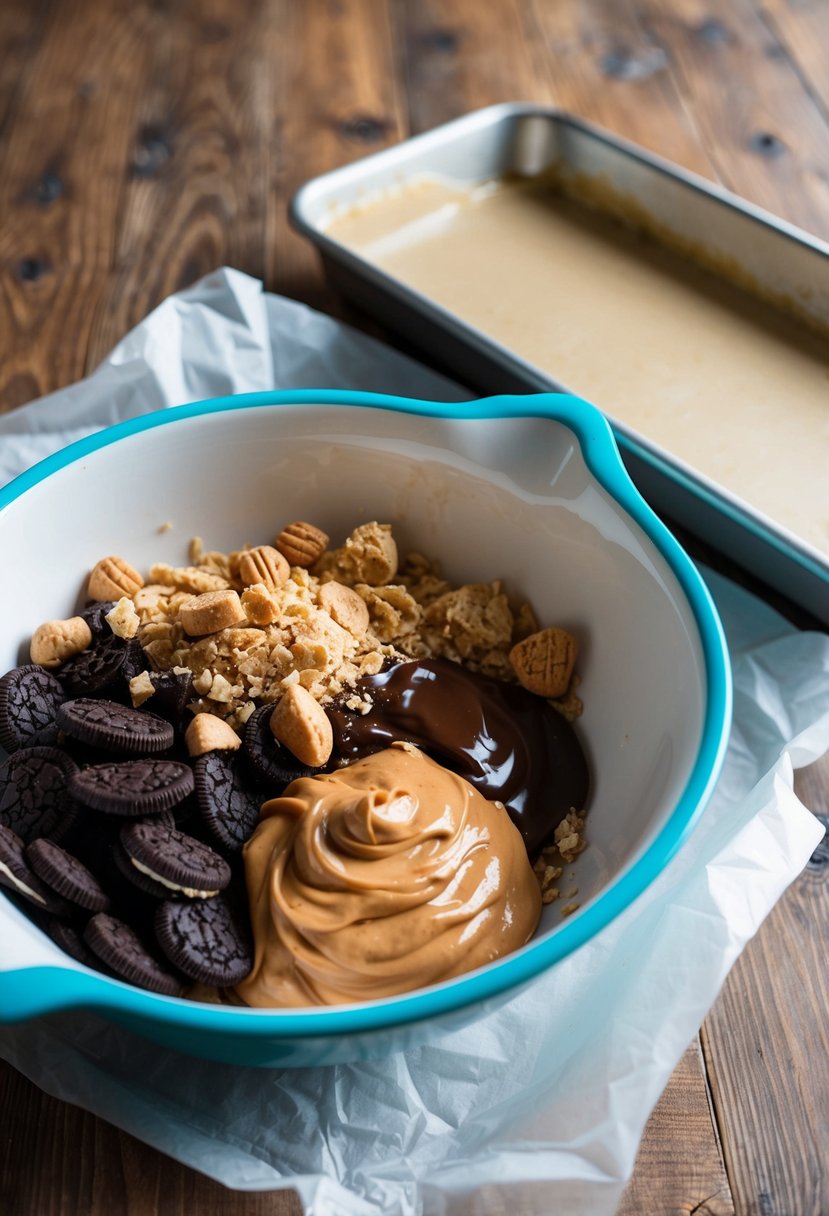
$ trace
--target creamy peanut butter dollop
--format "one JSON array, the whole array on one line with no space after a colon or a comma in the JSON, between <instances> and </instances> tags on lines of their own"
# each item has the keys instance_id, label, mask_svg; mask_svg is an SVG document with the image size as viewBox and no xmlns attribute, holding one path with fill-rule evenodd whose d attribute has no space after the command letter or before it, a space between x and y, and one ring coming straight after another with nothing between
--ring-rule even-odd
<instances>
[{"instance_id":1,"label":"creamy peanut butter dollop","mask_svg":"<svg viewBox=\"0 0 829 1216\"><path fill-rule=\"evenodd\" d=\"M541 908L540 895L521 836L501 806L490 802L462 778L442 767L408 743L398 743L337 771L292 782L281 796L264 803L260 824L243 850L255 945L255 962L249 977L235 990L248 1005L265 1007L343 1004L381 998L439 982L493 961L526 943L537 927Z\"/></svg>"}]
</instances>

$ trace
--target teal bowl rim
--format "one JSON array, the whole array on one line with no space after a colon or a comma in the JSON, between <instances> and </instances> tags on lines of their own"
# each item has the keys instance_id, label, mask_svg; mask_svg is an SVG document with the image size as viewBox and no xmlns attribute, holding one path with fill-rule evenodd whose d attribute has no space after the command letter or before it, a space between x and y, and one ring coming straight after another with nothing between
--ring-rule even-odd
<instances>
[{"instance_id":1,"label":"teal bowl rim","mask_svg":"<svg viewBox=\"0 0 829 1216\"><path fill-rule=\"evenodd\" d=\"M217 1035L290 1040L362 1034L425 1020L485 1001L526 983L594 937L632 903L662 871L694 828L716 783L725 756L731 719L732 693L730 663L722 624L704 581L686 552L637 491L624 467L609 423L597 408L570 394L549 393L499 396L460 403L445 403L346 390L302 389L220 397L150 413L113 426L78 441L38 463L0 490L0 511L35 485L89 454L140 432L209 414L242 409L301 405L369 408L451 420L486 420L526 417L548 418L569 428L578 439L587 468L649 538L671 569L688 601L699 632L708 689L697 759L671 816L640 858L578 915L564 922L554 933L489 966L433 987L376 1002L297 1011L265 1010L209 1005L151 993L86 969L40 966L0 972L0 1021L14 1021L67 1008L107 1010L185 1030Z\"/></svg>"}]
</instances>

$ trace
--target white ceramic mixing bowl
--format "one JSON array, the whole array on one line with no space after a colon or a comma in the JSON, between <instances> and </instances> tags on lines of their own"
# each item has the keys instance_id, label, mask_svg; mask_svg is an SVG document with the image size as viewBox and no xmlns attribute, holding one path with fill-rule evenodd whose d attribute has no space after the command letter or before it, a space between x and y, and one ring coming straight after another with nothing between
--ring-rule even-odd
<instances>
[{"instance_id":1,"label":"white ceramic mixing bowl","mask_svg":"<svg viewBox=\"0 0 829 1216\"><path fill-rule=\"evenodd\" d=\"M580 909L567 919L551 904L533 941L517 953L468 975L406 996L349 1007L282 1012L215 1006L158 996L90 971L66 956L4 897L0 897L0 1019L24 1019L67 1007L91 1007L147 1035L187 1051L242 1063L321 1063L390 1051L487 1009L595 935L661 872L703 809L722 762L730 718L729 668L722 629L703 583L692 563L630 484L604 416L581 400L559 395L499 398L453 406L352 393L302 391L217 400L145 416L83 441L42 463L0 493L0 559L4 573L0 613L0 669L27 661L30 634L43 620L68 616L77 607L89 569L101 556L116 552L144 571L154 561L183 564L192 535L218 550L265 542L289 519L311 519L340 543L354 526L371 518L392 523L401 549L415 548L439 559L451 582L504 580L510 592L530 600L543 624L563 625L579 637L582 714L576 725L593 773L585 852L576 861Z\"/></svg>"}]
</instances>

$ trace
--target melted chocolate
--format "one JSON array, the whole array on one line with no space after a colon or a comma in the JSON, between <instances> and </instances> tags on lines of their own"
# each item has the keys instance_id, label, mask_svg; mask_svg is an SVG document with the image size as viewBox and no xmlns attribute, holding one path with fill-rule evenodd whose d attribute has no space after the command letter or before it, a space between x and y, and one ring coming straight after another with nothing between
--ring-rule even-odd
<instances>
[{"instance_id":1,"label":"melted chocolate","mask_svg":"<svg viewBox=\"0 0 829 1216\"><path fill-rule=\"evenodd\" d=\"M363 678L355 691L372 696L373 708L363 716L336 705L328 710L334 730L334 752L340 763L348 763L389 746L394 740L409 740L435 760L466 779L490 801L501 800L522 835L531 860L552 840L555 827L571 808L584 808L588 787L588 772L585 758L572 726L543 700L520 686L475 674L448 660L432 659L397 664L377 675Z\"/></svg>"}]
</instances>

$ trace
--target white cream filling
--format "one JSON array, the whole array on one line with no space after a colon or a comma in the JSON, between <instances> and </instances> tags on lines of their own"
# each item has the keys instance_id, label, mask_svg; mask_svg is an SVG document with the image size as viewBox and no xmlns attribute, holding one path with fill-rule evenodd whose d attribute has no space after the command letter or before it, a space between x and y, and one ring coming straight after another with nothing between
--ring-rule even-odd
<instances>
[{"instance_id":1,"label":"white cream filling","mask_svg":"<svg viewBox=\"0 0 829 1216\"><path fill-rule=\"evenodd\" d=\"M130 856L131 864L140 872L160 884L173 891L184 893L187 897L204 899L212 897L218 894L219 890L200 890L179 885L154 872L144 864Z\"/></svg>"},{"instance_id":2,"label":"white cream filling","mask_svg":"<svg viewBox=\"0 0 829 1216\"><path fill-rule=\"evenodd\" d=\"M14 874L6 864L0 861L0 873L5 874L20 891L35 900L43 906L47 906L44 898L25 884L18 876Z\"/></svg>"}]
</instances>

